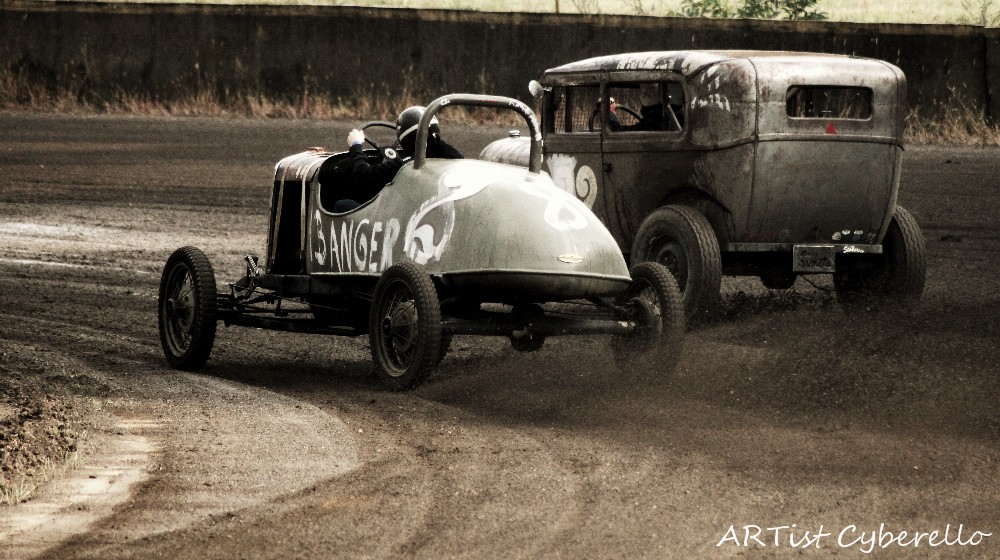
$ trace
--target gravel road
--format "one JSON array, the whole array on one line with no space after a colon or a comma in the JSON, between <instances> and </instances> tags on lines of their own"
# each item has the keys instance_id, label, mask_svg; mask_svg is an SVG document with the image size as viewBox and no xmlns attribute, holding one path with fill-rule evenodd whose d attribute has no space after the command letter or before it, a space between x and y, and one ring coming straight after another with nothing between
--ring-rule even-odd
<instances>
[{"instance_id":1,"label":"gravel road","mask_svg":"<svg viewBox=\"0 0 1000 560\"><path fill-rule=\"evenodd\" d=\"M924 302L913 315L846 316L838 307L827 280L799 281L790 292L768 292L755 280L726 279L722 318L691 332L676 370L617 373L603 340L562 338L531 354L515 353L505 339L462 338L424 386L404 394L387 392L373 379L367 341L221 327L209 364L195 374L169 370L158 346L155 305L161 267L174 248L195 244L210 256L221 284L242 275L242 254L264 252L271 173L277 159L313 145L340 146L354 122L46 116L2 113L0 122L0 461L7 491L41 484L21 504L0 506L0 558L742 558L861 558L870 550L891 558L1000 558L1000 411L998 390L1000 323L1000 148L918 147L907 149L900 202L923 224L930 267ZM446 136L470 155L505 130L444 122Z\"/></svg>"}]
</instances>

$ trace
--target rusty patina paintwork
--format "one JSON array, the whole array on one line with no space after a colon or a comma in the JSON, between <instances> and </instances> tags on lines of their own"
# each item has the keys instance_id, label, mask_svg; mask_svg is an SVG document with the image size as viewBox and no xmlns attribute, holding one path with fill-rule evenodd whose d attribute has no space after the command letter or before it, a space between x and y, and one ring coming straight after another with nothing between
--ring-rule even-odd
<instances>
[{"instance_id":1,"label":"rusty patina paintwork","mask_svg":"<svg viewBox=\"0 0 1000 560\"><path fill-rule=\"evenodd\" d=\"M922 235L914 218L896 204L901 171L906 79L897 66L878 60L827 54L760 51L668 51L619 54L586 59L549 69L529 88L541 103L545 166L557 185L589 205L607 226L630 262L654 261L666 265L679 280L689 320L709 312L718 301L722 275L757 275L768 289L790 288L801 274L831 273L839 296L846 301L864 293L909 300L919 299L926 272ZM482 159L526 165L527 141L513 137L496 141L481 152Z\"/></svg>"},{"instance_id":2,"label":"rusty patina paintwork","mask_svg":"<svg viewBox=\"0 0 1000 560\"><path fill-rule=\"evenodd\" d=\"M745 51L670 51L603 56L563 65L546 71L539 82L547 88L595 85L606 91L611 83L663 81L678 83L684 93L684 129L671 132L620 132L603 126L592 132L557 132L550 103L543 103L543 125L546 168L563 188L579 194L607 224L624 252L629 253L635 232L652 209L678 201L693 206L709 217L723 252L790 250L795 243L811 242L850 243L866 251L876 251L891 217L899 184L906 79L897 67L882 61L844 56L806 53ZM873 114L867 119L790 118L786 113L787 93L794 86L811 84L869 88L873 93ZM482 157L523 164L525 139L510 138L487 148ZM607 124L607 107L601 114Z\"/></svg>"}]
</instances>

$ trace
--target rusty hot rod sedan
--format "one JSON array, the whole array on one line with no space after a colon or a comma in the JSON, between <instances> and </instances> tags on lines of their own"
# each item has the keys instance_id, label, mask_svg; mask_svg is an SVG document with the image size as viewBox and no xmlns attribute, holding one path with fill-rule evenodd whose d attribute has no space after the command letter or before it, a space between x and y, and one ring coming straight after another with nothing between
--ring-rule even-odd
<instances>
[{"instance_id":1,"label":"rusty hot rod sedan","mask_svg":"<svg viewBox=\"0 0 1000 560\"><path fill-rule=\"evenodd\" d=\"M906 106L905 76L896 66L879 60L824 54L752 51L664 51L620 54L587 59L548 69L531 88L541 102L545 166L557 184L587 204L606 224L630 262L655 261L667 265L678 279L689 320L707 313L718 301L722 275L757 275L767 289L789 289L800 275L832 274L834 289L848 310L882 302L894 305L916 302L922 293L926 271L923 238L915 218L896 203L903 155L902 133ZM485 148L482 159L527 165L528 145L526 138L505 138Z\"/></svg>"},{"instance_id":2,"label":"rusty hot rod sedan","mask_svg":"<svg viewBox=\"0 0 1000 560\"><path fill-rule=\"evenodd\" d=\"M629 270L612 235L582 202L554 185L548 173L541 172L541 135L533 112L520 101L503 97L457 94L441 97L429 105L419 123L415 156L375 198L346 213L331 212L348 176L349 154L313 150L287 157L277 164L273 186L266 262L247 255L247 274L219 294L210 260L196 247L182 247L171 254L164 268L159 291L158 314L161 345L168 362L177 369L199 369L210 356L218 323L289 331L350 336L368 334L377 377L396 391L417 386L445 355L455 334L507 336L517 351L539 350L547 336L611 334L613 354L627 363L636 356L660 355L664 348L679 349L684 329L683 309L676 281L664 266L648 262ZM526 120L531 139L527 168L477 160L446 160L425 157L429 123L439 110L454 104L514 110ZM367 157L376 162L383 157L378 145L369 138ZM366 127L393 124L375 121Z\"/></svg>"}]
</instances>

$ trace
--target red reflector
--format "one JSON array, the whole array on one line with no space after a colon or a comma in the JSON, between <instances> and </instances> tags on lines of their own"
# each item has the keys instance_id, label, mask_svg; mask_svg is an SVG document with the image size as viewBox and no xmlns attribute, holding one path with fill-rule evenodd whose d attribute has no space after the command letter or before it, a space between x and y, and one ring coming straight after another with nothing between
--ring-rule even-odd
<instances>
[{"instance_id":1,"label":"red reflector","mask_svg":"<svg viewBox=\"0 0 1000 560\"><path fill-rule=\"evenodd\" d=\"M826 133L829 134L837 134L838 132L833 122L829 122L826 128Z\"/></svg>"}]
</instances>

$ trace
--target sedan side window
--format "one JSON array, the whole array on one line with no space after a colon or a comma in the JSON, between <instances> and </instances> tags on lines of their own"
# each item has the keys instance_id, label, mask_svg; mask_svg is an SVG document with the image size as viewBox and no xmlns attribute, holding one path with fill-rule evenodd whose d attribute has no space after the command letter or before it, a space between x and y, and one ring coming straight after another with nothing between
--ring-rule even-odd
<instances>
[{"instance_id":1,"label":"sedan side window","mask_svg":"<svg viewBox=\"0 0 1000 560\"><path fill-rule=\"evenodd\" d=\"M600 86L588 86L558 87L552 90L552 98L553 132L560 133L577 133L598 132L600 128L600 113L599 109L600 97Z\"/></svg>"},{"instance_id":2,"label":"sedan side window","mask_svg":"<svg viewBox=\"0 0 1000 560\"><path fill-rule=\"evenodd\" d=\"M684 90L679 82L666 82L615 83L609 84L608 91L610 95L611 121L608 126L612 131L645 132L675 132L683 130L684 116Z\"/></svg>"}]
</instances>

